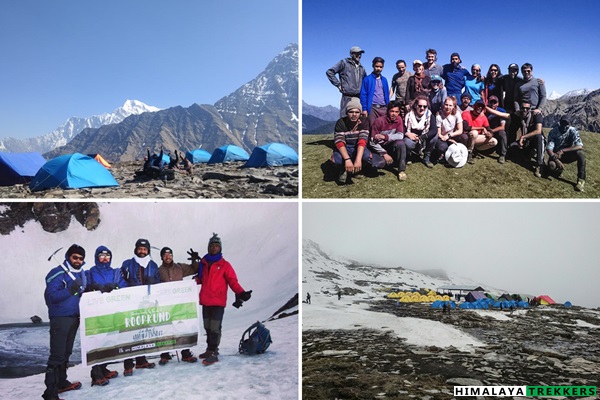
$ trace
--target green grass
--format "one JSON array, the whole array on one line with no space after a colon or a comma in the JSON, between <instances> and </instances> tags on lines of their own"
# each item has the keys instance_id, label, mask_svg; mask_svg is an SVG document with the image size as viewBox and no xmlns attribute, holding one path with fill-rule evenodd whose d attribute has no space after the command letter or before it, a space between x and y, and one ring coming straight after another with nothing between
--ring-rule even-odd
<instances>
[{"instance_id":1,"label":"green grass","mask_svg":"<svg viewBox=\"0 0 600 400\"><path fill-rule=\"evenodd\" d=\"M509 159L505 165L497 164L497 153L482 158L477 158L474 165L467 164L462 168L448 168L442 165L437 165L432 169L427 169L420 161L407 166L408 181L398 182L394 170L378 170L374 173L360 174L352 178L352 184L338 185L335 181L333 166L327 160L331 157L333 146L333 135L302 135L302 198L519 198L562 198L577 199L600 198L599 178L600 174L600 133L581 132L587 163L587 174L585 192L581 193L574 190L577 177L576 163L567 164L565 170L559 179L553 178L536 178L526 162L518 160L513 161Z\"/></svg>"}]
</instances>

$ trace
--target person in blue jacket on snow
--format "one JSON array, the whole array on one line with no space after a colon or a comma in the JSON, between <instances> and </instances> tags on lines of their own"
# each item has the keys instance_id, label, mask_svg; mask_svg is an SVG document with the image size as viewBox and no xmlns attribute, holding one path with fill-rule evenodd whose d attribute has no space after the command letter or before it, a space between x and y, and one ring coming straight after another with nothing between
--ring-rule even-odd
<instances>
[{"instance_id":1,"label":"person in blue jacket on snow","mask_svg":"<svg viewBox=\"0 0 600 400\"><path fill-rule=\"evenodd\" d=\"M92 291L99 291L103 293L109 293L116 289L127 287L127 282L124 280L120 269L111 267L112 253L106 246L100 245L95 252L95 265L86 272L88 285L88 289ZM93 366L91 371L92 385L104 386L108 384L109 380L118 376L118 371L109 371L106 364L102 364Z\"/></svg>"},{"instance_id":2,"label":"person in blue jacket on snow","mask_svg":"<svg viewBox=\"0 0 600 400\"><path fill-rule=\"evenodd\" d=\"M50 351L44 381L46 388L42 396L45 400L57 400L59 393L70 390L76 390L81 388L81 382L71 382L67 380L67 367L80 321L79 303L81 295L84 291L87 284L86 274L81 270L84 264L85 254L84 248L76 244L72 244L65 254L64 262L50 271L45 278L46 286L44 294L45 302L48 307L50 323Z\"/></svg>"},{"instance_id":3,"label":"person in blue jacket on snow","mask_svg":"<svg viewBox=\"0 0 600 400\"><path fill-rule=\"evenodd\" d=\"M128 287L144 285L148 285L160 283L160 277L158 269L158 265L154 262L150 256L150 242L146 239L137 239L134 250L134 257L123 262L121 267L121 271L123 278L126 282ZM148 368L155 368L155 363L148 362L145 356L138 356L135 360L135 369ZM124 376L133 376L134 359L128 359L124 361Z\"/></svg>"}]
</instances>

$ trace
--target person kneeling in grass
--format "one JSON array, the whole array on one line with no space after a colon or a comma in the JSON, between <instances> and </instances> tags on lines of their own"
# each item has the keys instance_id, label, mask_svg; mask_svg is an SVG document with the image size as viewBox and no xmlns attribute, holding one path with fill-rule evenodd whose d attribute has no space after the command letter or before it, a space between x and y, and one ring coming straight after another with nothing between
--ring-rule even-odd
<instances>
[{"instance_id":1,"label":"person kneeling in grass","mask_svg":"<svg viewBox=\"0 0 600 400\"><path fill-rule=\"evenodd\" d=\"M585 180L586 176L586 162L583 150L583 144L579 134L576 128L572 127L567 119L561 118L559 126L553 128L550 132L548 138L548 145L546 149L549 156L548 167L551 174L558 178L564 169L564 163L568 163L577 162L577 182L575 188L578 191L584 191Z\"/></svg>"}]
</instances>

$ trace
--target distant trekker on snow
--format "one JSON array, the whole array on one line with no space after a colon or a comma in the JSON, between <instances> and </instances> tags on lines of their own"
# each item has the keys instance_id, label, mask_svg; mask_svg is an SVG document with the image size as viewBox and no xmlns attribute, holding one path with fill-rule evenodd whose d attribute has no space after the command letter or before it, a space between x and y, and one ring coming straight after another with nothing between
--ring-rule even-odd
<instances>
[{"instance_id":1,"label":"distant trekker on snow","mask_svg":"<svg viewBox=\"0 0 600 400\"><path fill-rule=\"evenodd\" d=\"M307 292L306 302L307 304L311 304L311 298L310 293Z\"/></svg>"},{"instance_id":2,"label":"distant trekker on snow","mask_svg":"<svg viewBox=\"0 0 600 400\"><path fill-rule=\"evenodd\" d=\"M203 365L209 365L218 362L218 348L221 337L222 321L227 300L227 285L237 295L233 306L237 308L241 307L244 301L248 301L251 297L252 290L246 292L239 283L232 265L223 258L221 240L215 232L208 242L208 252L202 259L197 281L202 284L199 296L199 300L202 307L203 324L207 337L207 350L198 356L203 359Z\"/></svg>"},{"instance_id":3,"label":"distant trekker on snow","mask_svg":"<svg viewBox=\"0 0 600 400\"><path fill-rule=\"evenodd\" d=\"M338 298L339 301L341 298L342 292L341 294L341 289L338 289L338 294L337 292Z\"/></svg>"},{"instance_id":4,"label":"distant trekker on snow","mask_svg":"<svg viewBox=\"0 0 600 400\"><path fill-rule=\"evenodd\" d=\"M103 293L109 293L116 289L127 287L127 284L123 278L120 270L111 267L112 257L112 252L106 246L100 245L95 252L95 265L86 272L89 290L94 291L99 291ZM108 363L104 364L93 366L91 371L92 385L103 386L109 384L109 380L118 376L118 372L107 370Z\"/></svg>"},{"instance_id":5,"label":"distant trekker on snow","mask_svg":"<svg viewBox=\"0 0 600 400\"><path fill-rule=\"evenodd\" d=\"M84 248L76 244L72 244L66 252L64 262L50 271L45 278L46 288L44 293L45 301L48 307L50 323L50 351L44 381L46 388L42 396L45 400L59 400L58 394L65 391L81 389L81 382L70 383L67 379L67 367L73 348L75 338L80 322L79 317L80 313L79 308L80 297L86 286L86 274L81 269L84 264L85 252Z\"/></svg>"},{"instance_id":6,"label":"distant trekker on snow","mask_svg":"<svg viewBox=\"0 0 600 400\"><path fill-rule=\"evenodd\" d=\"M137 239L134 250L134 257L123 262L121 268L122 275L129 287L136 286L160 283L160 276L158 270L158 265L150 258L150 244L148 240L144 239ZM155 368L155 363L148 362L145 356L138 356L135 360L135 369L148 368ZM126 359L124 362L124 376L133 376L134 359Z\"/></svg>"},{"instance_id":7,"label":"distant trekker on snow","mask_svg":"<svg viewBox=\"0 0 600 400\"><path fill-rule=\"evenodd\" d=\"M189 253L192 264L178 263L173 262L173 252L171 248L167 247L163 247L160 252L162 263L158 270L159 272L161 282L182 281L183 277L193 275L198 273L200 256L190 248ZM185 349L181 351L182 359L185 362L193 363L197 362L197 358L193 355L189 349ZM163 366L167 364L171 357L169 352L165 352L160 355L159 365Z\"/></svg>"}]
</instances>

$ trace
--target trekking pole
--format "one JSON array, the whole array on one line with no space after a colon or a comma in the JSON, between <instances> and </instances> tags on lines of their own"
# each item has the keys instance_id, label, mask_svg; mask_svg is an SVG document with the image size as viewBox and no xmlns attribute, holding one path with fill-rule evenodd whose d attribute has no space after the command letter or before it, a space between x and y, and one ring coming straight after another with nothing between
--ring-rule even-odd
<instances>
[{"instance_id":1,"label":"trekking pole","mask_svg":"<svg viewBox=\"0 0 600 400\"><path fill-rule=\"evenodd\" d=\"M55 259L55 254L63 248L64 247L60 247L60 248L56 250L49 256L48 261L49 261L54 258L54 261L58 263L69 277L74 281L77 279L75 277L70 270L63 265L63 263Z\"/></svg>"},{"instance_id":2,"label":"trekking pole","mask_svg":"<svg viewBox=\"0 0 600 400\"><path fill-rule=\"evenodd\" d=\"M178 352L176 349L176 356L179 364L180 361Z\"/></svg>"}]
</instances>

